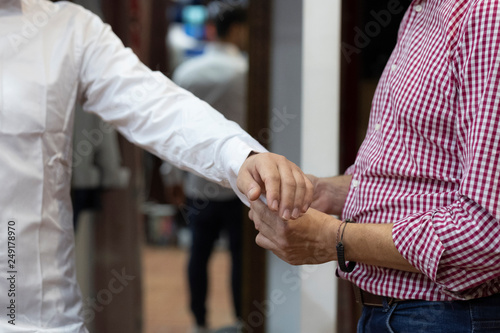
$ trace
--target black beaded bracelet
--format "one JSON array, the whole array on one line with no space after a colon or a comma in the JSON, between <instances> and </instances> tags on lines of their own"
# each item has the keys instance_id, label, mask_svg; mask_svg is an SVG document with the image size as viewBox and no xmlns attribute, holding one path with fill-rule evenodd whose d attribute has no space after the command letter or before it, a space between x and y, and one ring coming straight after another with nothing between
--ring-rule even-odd
<instances>
[{"instance_id":1,"label":"black beaded bracelet","mask_svg":"<svg viewBox=\"0 0 500 333\"><path fill-rule=\"evenodd\" d=\"M337 243L336 247L337 253L337 257L340 270L347 273L352 272L356 265L356 262L350 261L348 265L347 266L345 262L344 251L344 247L342 242L345 229L348 223L354 223L354 221L348 219L344 221L343 221L339 227L339 229L337 235ZM340 230L343 224L344 226L342 232L340 236L340 241L339 238Z\"/></svg>"}]
</instances>

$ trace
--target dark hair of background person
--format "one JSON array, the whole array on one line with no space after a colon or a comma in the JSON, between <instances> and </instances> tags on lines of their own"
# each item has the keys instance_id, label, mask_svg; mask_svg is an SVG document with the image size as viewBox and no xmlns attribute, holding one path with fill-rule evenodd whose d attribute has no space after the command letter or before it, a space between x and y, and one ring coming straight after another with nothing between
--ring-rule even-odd
<instances>
[{"instance_id":1,"label":"dark hair of background person","mask_svg":"<svg viewBox=\"0 0 500 333\"><path fill-rule=\"evenodd\" d=\"M234 6L225 8L221 5L218 12L213 14L214 15L210 19L215 25L218 37L223 38L227 37L231 26L236 23L237 24L245 24L247 21L247 10L242 6Z\"/></svg>"}]
</instances>

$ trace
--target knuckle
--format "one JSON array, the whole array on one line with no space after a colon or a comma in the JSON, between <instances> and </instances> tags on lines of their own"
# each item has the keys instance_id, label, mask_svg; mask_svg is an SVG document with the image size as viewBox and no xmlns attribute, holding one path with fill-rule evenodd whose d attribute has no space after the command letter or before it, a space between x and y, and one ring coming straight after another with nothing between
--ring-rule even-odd
<instances>
[{"instance_id":1,"label":"knuckle","mask_svg":"<svg viewBox=\"0 0 500 333\"><path fill-rule=\"evenodd\" d=\"M257 245L259 245L261 247L265 247L265 243L263 235L259 232L256 237L255 240Z\"/></svg>"},{"instance_id":2,"label":"knuckle","mask_svg":"<svg viewBox=\"0 0 500 333\"><path fill-rule=\"evenodd\" d=\"M314 190L314 186L310 180L308 179L306 179L305 183L307 190L313 191Z\"/></svg>"},{"instance_id":3,"label":"knuckle","mask_svg":"<svg viewBox=\"0 0 500 333\"><path fill-rule=\"evenodd\" d=\"M289 242L285 239L286 238L280 237L277 242L280 249L281 249L285 252L287 252L289 246Z\"/></svg>"},{"instance_id":4,"label":"knuckle","mask_svg":"<svg viewBox=\"0 0 500 333\"><path fill-rule=\"evenodd\" d=\"M278 182L280 181L280 177L277 173L273 173L273 174L268 175L265 180L267 182Z\"/></svg>"},{"instance_id":5,"label":"knuckle","mask_svg":"<svg viewBox=\"0 0 500 333\"><path fill-rule=\"evenodd\" d=\"M254 224L255 229L258 231L260 231L261 225L262 224L258 221L255 221Z\"/></svg>"},{"instance_id":6,"label":"knuckle","mask_svg":"<svg viewBox=\"0 0 500 333\"><path fill-rule=\"evenodd\" d=\"M305 192L307 188L306 185L306 184L303 180L299 179L296 183L296 188L302 192Z\"/></svg>"},{"instance_id":7,"label":"knuckle","mask_svg":"<svg viewBox=\"0 0 500 333\"><path fill-rule=\"evenodd\" d=\"M305 187L306 185L306 181L304 177L300 174L294 173L295 181L297 184L298 185Z\"/></svg>"},{"instance_id":8,"label":"knuckle","mask_svg":"<svg viewBox=\"0 0 500 333\"><path fill-rule=\"evenodd\" d=\"M262 179L266 184L269 183L276 183L280 182L280 177L278 173L272 173L267 175Z\"/></svg>"},{"instance_id":9,"label":"knuckle","mask_svg":"<svg viewBox=\"0 0 500 333\"><path fill-rule=\"evenodd\" d=\"M277 158L279 162L284 163L288 162L288 159L282 155L277 155Z\"/></svg>"},{"instance_id":10,"label":"knuckle","mask_svg":"<svg viewBox=\"0 0 500 333\"><path fill-rule=\"evenodd\" d=\"M284 185L288 187L293 187L294 189L297 185L296 181L293 179L285 179L283 183L284 183Z\"/></svg>"}]
</instances>

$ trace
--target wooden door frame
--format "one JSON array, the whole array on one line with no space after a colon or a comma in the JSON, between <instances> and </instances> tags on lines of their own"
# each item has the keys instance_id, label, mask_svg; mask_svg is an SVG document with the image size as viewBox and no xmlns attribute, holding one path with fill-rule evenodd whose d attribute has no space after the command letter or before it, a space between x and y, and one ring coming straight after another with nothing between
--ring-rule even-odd
<instances>
[{"instance_id":1,"label":"wooden door frame","mask_svg":"<svg viewBox=\"0 0 500 333\"><path fill-rule=\"evenodd\" d=\"M358 54L352 54L350 58L343 56L341 58L341 80L340 133L339 132L340 140L339 173L344 172L348 167L354 163L358 148L358 143L356 139L359 137L359 131L364 130L359 128L359 72L360 58ZM337 332L348 333L356 333L357 324L361 310L361 306L355 302L352 284L346 280L338 279L336 282L338 287L337 300ZM359 10L357 1L349 0L342 0L342 24L341 41L349 46L354 39L355 35L354 27L359 26ZM343 52L340 48L338 52Z\"/></svg>"},{"instance_id":2,"label":"wooden door frame","mask_svg":"<svg viewBox=\"0 0 500 333\"><path fill-rule=\"evenodd\" d=\"M249 62L248 85L248 111L247 130L253 137L258 138L261 131L269 126L270 91L271 17L272 0L249 0ZM257 233L247 215L245 213L244 230L243 274L242 307L245 332L258 333L265 333L266 315L255 305L266 298L267 268L266 251L255 244L255 238Z\"/></svg>"}]
</instances>

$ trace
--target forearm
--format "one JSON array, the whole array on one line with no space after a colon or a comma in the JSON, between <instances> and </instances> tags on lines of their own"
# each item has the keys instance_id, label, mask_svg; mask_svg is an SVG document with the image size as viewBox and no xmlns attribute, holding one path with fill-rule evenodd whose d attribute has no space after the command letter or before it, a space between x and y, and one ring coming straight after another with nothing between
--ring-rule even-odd
<instances>
[{"instance_id":1,"label":"forearm","mask_svg":"<svg viewBox=\"0 0 500 333\"><path fill-rule=\"evenodd\" d=\"M344 207L349 190L352 177L351 175L343 175L339 176L333 177L330 180L335 189L335 194L334 199L332 203L332 209L331 214L340 216Z\"/></svg>"},{"instance_id":2,"label":"forearm","mask_svg":"<svg viewBox=\"0 0 500 333\"><path fill-rule=\"evenodd\" d=\"M314 198L312 207L318 210L328 214L340 216L342 212L349 190L352 177L351 174L331 177L319 178L311 176L314 187Z\"/></svg>"},{"instance_id":3,"label":"forearm","mask_svg":"<svg viewBox=\"0 0 500 333\"><path fill-rule=\"evenodd\" d=\"M392 235L392 230L393 224L355 224L349 223L346 227L343 240L345 251L345 259L351 261L377 266L412 272L419 272L416 268L411 265L398 251L394 243ZM326 193L330 193L330 204L325 213L341 216L344 205L349 192L350 185L352 178L351 174L318 179L317 187L322 196Z\"/></svg>"},{"instance_id":4,"label":"forearm","mask_svg":"<svg viewBox=\"0 0 500 333\"><path fill-rule=\"evenodd\" d=\"M349 223L346 227L343 238L343 242L345 250L345 259L349 261L354 261L370 265L396 269L411 272L419 272L416 268L411 265L398 251L393 241L392 234L392 230L393 224L363 224Z\"/></svg>"}]
</instances>

